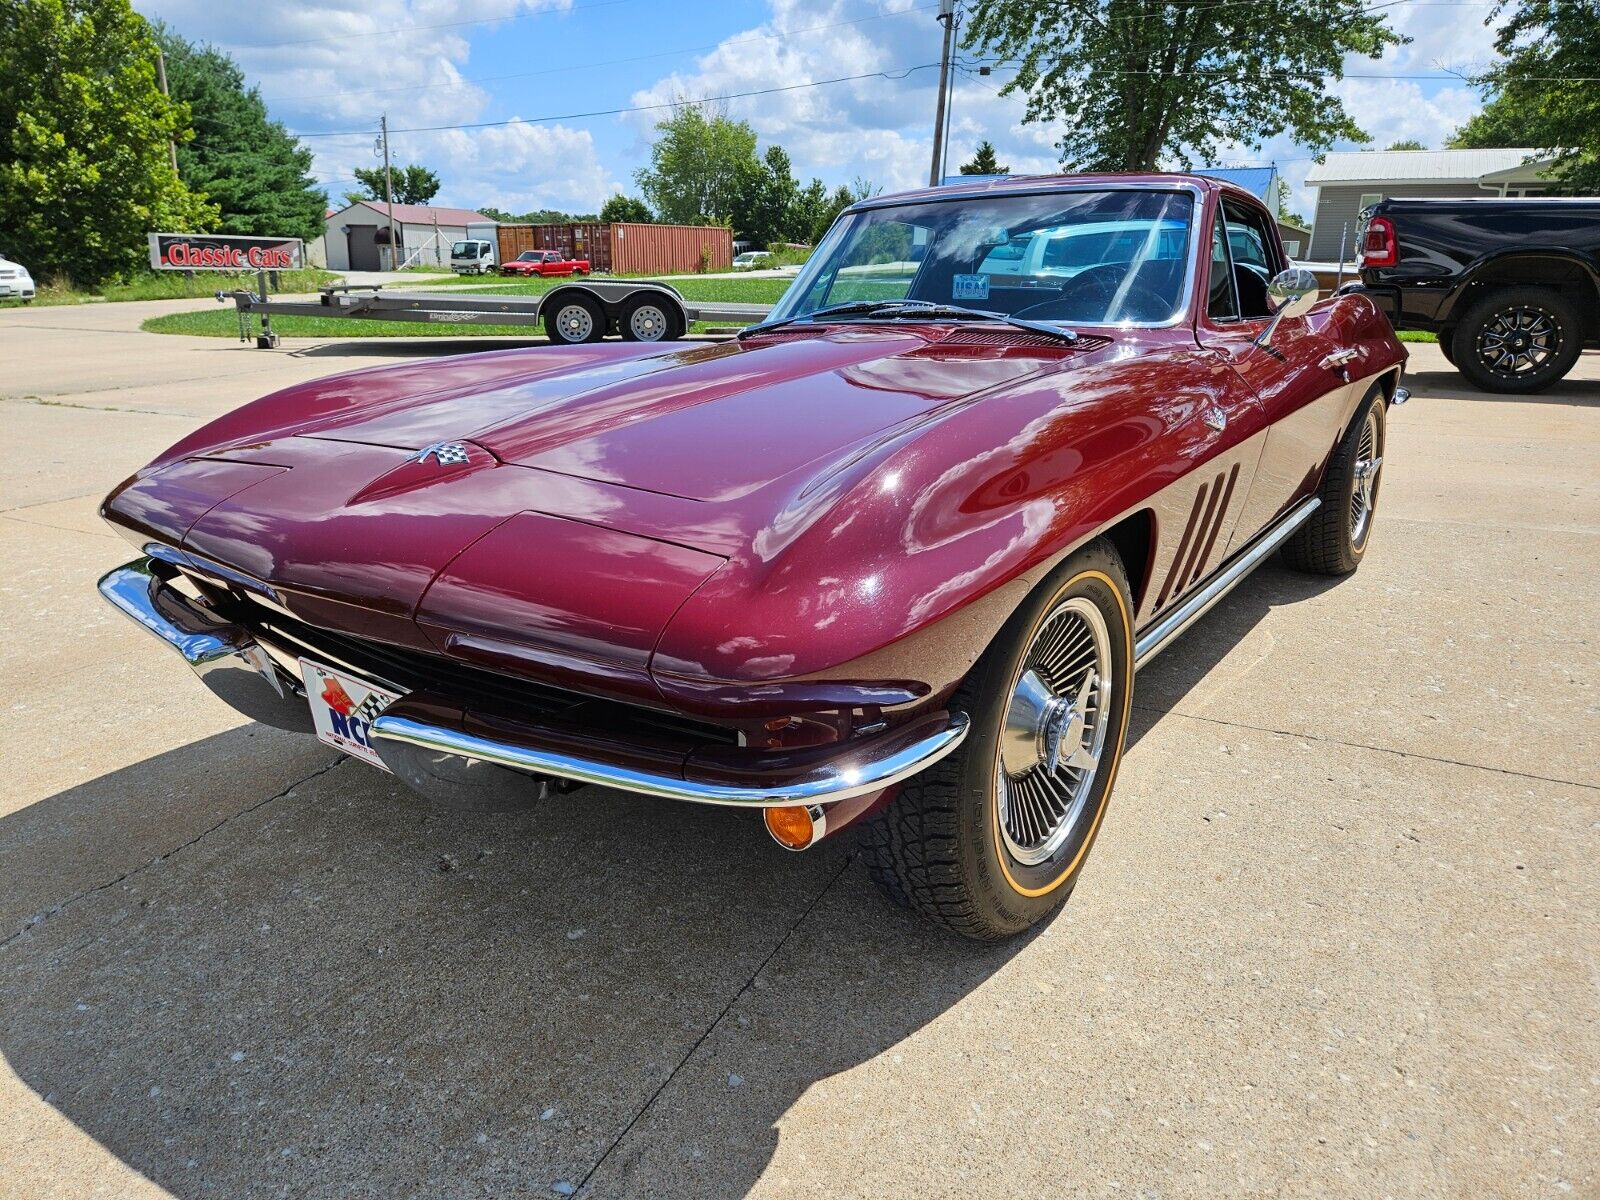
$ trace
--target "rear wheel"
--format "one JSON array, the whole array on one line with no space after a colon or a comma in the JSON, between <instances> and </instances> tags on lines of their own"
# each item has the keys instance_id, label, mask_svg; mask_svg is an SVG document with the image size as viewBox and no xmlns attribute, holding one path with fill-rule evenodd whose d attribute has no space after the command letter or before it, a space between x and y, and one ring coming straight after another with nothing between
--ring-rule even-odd
<instances>
[{"instance_id":1,"label":"rear wheel","mask_svg":"<svg viewBox=\"0 0 1600 1200\"><path fill-rule=\"evenodd\" d=\"M1479 389L1498 393L1527 394L1540 391L1567 375L1582 349L1582 318L1572 303L1559 292L1540 287L1511 287L1493 292L1471 308L1455 330L1450 356L1459 371Z\"/></svg>"},{"instance_id":2,"label":"rear wheel","mask_svg":"<svg viewBox=\"0 0 1600 1200\"><path fill-rule=\"evenodd\" d=\"M1385 435L1385 398L1380 388L1371 390L1331 457L1318 494L1322 504L1283 545L1283 559L1292 568L1319 574L1340 575L1351 573L1359 566L1370 538L1377 503Z\"/></svg>"},{"instance_id":3,"label":"rear wheel","mask_svg":"<svg viewBox=\"0 0 1600 1200\"><path fill-rule=\"evenodd\" d=\"M546 317L546 330L551 341L566 344L581 344L601 340L606 330L606 316L598 302L584 295L572 295L559 299Z\"/></svg>"},{"instance_id":4,"label":"rear wheel","mask_svg":"<svg viewBox=\"0 0 1600 1200\"><path fill-rule=\"evenodd\" d=\"M1454 349L1455 326L1448 326L1439 330L1437 336L1437 345L1448 363L1455 366Z\"/></svg>"},{"instance_id":5,"label":"rear wheel","mask_svg":"<svg viewBox=\"0 0 1600 1200\"><path fill-rule=\"evenodd\" d=\"M620 333L627 340L648 342L678 339L684 332L682 319L670 304L654 297L643 297L633 301L625 308L618 321Z\"/></svg>"},{"instance_id":6,"label":"rear wheel","mask_svg":"<svg viewBox=\"0 0 1600 1200\"><path fill-rule=\"evenodd\" d=\"M1071 557L1012 617L951 701L972 718L971 732L960 750L900 786L896 795L863 829L864 857L869 870L893 901L908 905L947 929L973 939L994 940L1019 933L1057 909L1076 884L1106 808L1125 738L1134 669L1130 593L1122 563L1109 544L1099 540Z\"/></svg>"}]
</instances>

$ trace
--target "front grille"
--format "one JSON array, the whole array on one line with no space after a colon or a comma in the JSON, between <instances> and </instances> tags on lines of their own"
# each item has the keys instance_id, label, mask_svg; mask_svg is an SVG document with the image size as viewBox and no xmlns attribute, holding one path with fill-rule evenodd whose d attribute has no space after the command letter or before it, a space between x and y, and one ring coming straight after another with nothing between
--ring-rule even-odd
<instances>
[{"instance_id":1,"label":"front grille","mask_svg":"<svg viewBox=\"0 0 1600 1200\"><path fill-rule=\"evenodd\" d=\"M406 691L426 691L459 703L466 708L488 708L537 723L543 718L560 717L565 721L581 721L616 733L632 729L698 744L738 745L736 730L616 701L582 694L455 660L449 657L311 626L239 592L218 593L208 588L217 600L217 614L288 650L386 682Z\"/></svg>"}]
</instances>

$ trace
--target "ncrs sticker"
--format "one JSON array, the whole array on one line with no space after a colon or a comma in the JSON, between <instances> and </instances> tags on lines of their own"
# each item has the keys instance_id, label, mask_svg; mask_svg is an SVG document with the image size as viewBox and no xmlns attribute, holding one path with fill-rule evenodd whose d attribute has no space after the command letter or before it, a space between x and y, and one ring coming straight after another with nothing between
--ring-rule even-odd
<instances>
[{"instance_id":1,"label":"ncrs sticker","mask_svg":"<svg viewBox=\"0 0 1600 1200\"><path fill-rule=\"evenodd\" d=\"M219 234L150 233L149 238L151 268L159 270L287 270L301 267L304 261L303 244L300 239Z\"/></svg>"}]
</instances>

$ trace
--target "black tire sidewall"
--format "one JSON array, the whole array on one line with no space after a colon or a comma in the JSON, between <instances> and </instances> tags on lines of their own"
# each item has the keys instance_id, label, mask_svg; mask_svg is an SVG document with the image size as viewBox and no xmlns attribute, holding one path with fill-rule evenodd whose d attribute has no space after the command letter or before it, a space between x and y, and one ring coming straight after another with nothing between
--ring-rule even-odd
<instances>
[{"instance_id":1,"label":"black tire sidewall","mask_svg":"<svg viewBox=\"0 0 1600 1200\"><path fill-rule=\"evenodd\" d=\"M550 341L563 345L579 345L597 341L604 337L608 327L607 315L598 303L583 295L563 297L552 307L546 320L546 332ZM590 336L577 340L568 339L561 334L558 319L561 310L574 305L584 308L589 312L593 324Z\"/></svg>"},{"instance_id":2,"label":"black tire sidewall","mask_svg":"<svg viewBox=\"0 0 1600 1200\"><path fill-rule=\"evenodd\" d=\"M1020 932L1064 902L1074 886L1102 823L1125 741L1132 694L1133 656L1132 606L1122 564L1114 552L1097 544L1075 554L1012 617L969 679L968 712L974 727L962 750L958 785L961 873L969 883L973 901L988 922L1003 933ZM1115 670L1109 707L1112 719L1081 830L1050 860L1031 869L1011 859L999 836L995 776L1000 733L1020 664L1038 626L1060 602L1076 595L1092 598L1105 616Z\"/></svg>"},{"instance_id":3,"label":"black tire sidewall","mask_svg":"<svg viewBox=\"0 0 1600 1200\"><path fill-rule=\"evenodd\" d=\"M1450 356L1458 371L1479 390L1503 394L1532 394L1552 385L1568 373L1582 350L1582 324L1580 314L1564 296L1550 289L1531 287L1515 287L1496 290L1473 306L1455 329ZM1556 322L1562 343L1543 369L1524 378L1508 379L1495 375L1479 360L1476 345L1479 332L1506 308L1535 307L1542 309Z\"/></svg>"},{"instance_id":4,"label":"black tire sidewall","mask_svg":"<svg viewBox=\"0 0 1600 1200\"><path fill-rule=\"evenodd\" d=\"M624 339L632 341L643 341L632 336L630 325L634 312L639 308L646 305L652 305L662 312L666 322L664 332L657 342L672 341L682 337L684 331L682 320L670 304L659 301L652 297L647 296L634 299L628 303L620 315L617 324L619 333Z\"/></svg>"}]
</instances>

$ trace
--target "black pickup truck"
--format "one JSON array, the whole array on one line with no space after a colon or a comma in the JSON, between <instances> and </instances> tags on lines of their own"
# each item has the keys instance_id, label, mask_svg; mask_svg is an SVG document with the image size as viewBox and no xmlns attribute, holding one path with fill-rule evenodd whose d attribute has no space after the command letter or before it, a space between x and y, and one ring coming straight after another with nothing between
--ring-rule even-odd
<instances>
[{"instance_id":1,"label":"black pickup truck","mask_svg":"<svg viewBox=\"0 0 1600 1200\"><path fill-rule=\"evenodd\" d=\"M1349 287L1372 297L1396 328L1435 331L1444 354L1473 384L1486 391L1517 393L1539 392L1568 374L1584 346L1600 348L1600 199L1384 200L1366 210L1358 239L1361 282Z\"/></svg>"}]
</instances>

